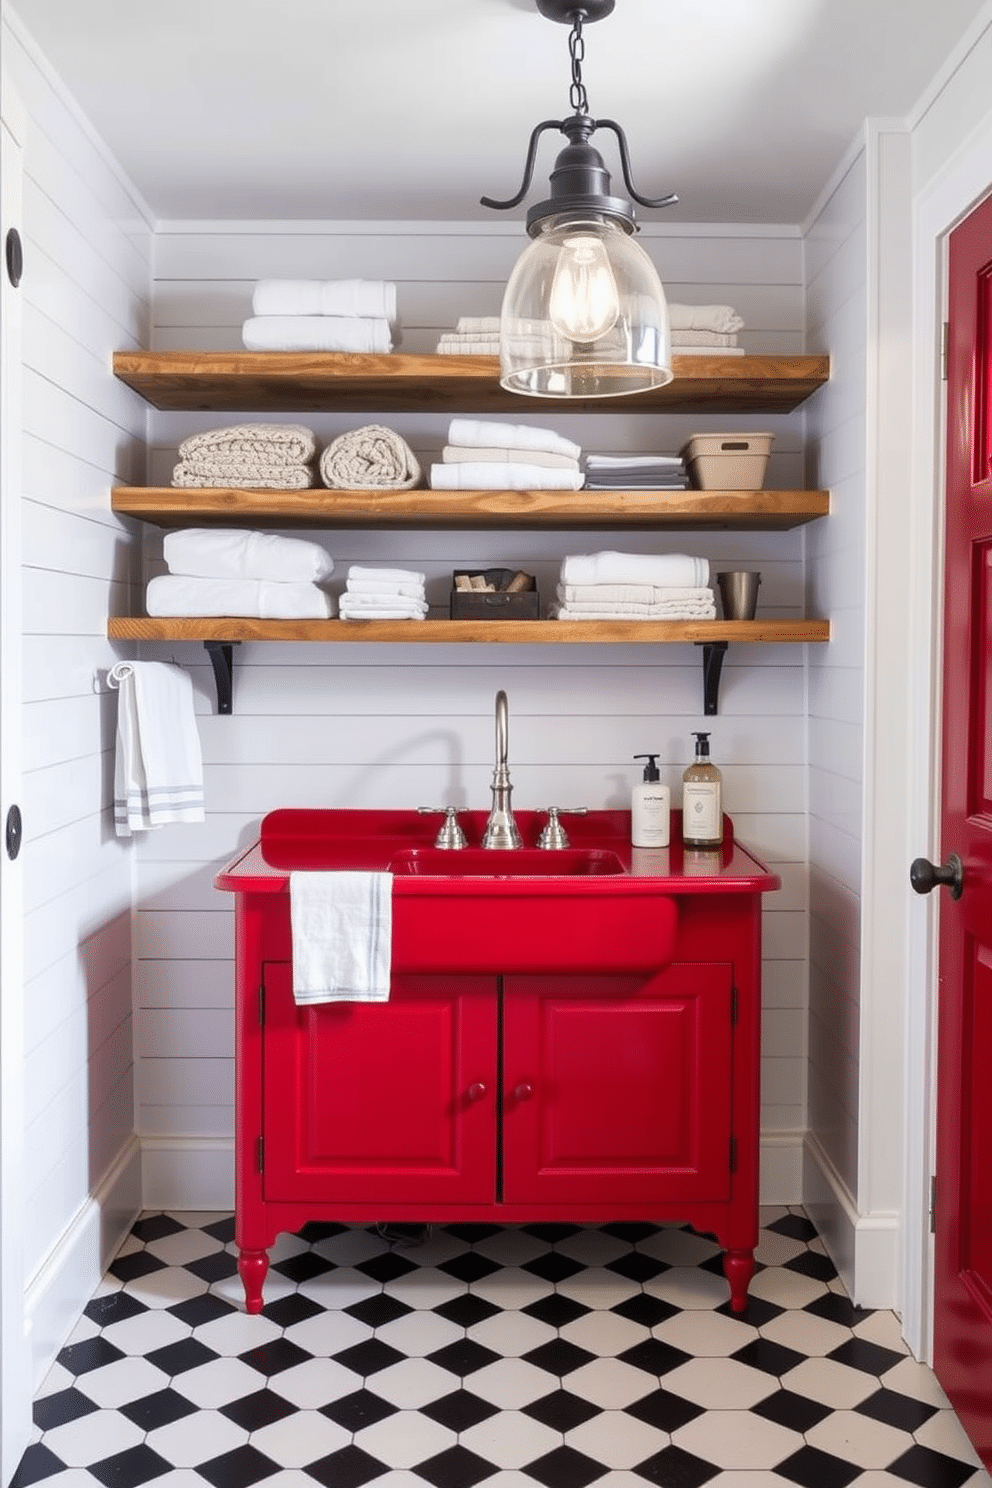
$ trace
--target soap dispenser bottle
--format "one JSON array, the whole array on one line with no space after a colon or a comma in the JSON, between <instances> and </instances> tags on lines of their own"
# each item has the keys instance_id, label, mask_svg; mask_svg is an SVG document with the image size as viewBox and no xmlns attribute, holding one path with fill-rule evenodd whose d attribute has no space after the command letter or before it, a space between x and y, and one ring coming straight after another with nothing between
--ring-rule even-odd
<instances>
[{"instance_id":1,"label":"soap dispenser bottle","mask_svg":"<svg viewBox=\"0 0 992 1488\"><path fill-rule=\"evenodd\" d=\"M657 755L653 754L635 755L634 760L647 760L643 773L643 781L633 788L631 802L631 842L634 847L645 848L657 848L668 847L670 839L670 792L668 787L660 784L660 776L656 763Z\"/></svg>"},{"instance_id":2,"label":"soap dispenser bottle","mask_svg":"<svg viewBox=\"0 0 992 1488\"><path fill-rule=\"evenodd\" d=\"M683 845L691 849L715 849L723 842L722 775L709 759L709 733L696 731L695 761L683 773Z\"/></svg>"}]
</instances>

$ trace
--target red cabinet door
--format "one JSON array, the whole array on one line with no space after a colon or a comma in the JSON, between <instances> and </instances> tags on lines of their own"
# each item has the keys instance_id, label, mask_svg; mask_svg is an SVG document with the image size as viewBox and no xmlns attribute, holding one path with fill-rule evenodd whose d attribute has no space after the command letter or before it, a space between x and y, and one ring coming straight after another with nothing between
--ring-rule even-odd
<instances>
[{"instance_id":1,"label":"red cabinet door","mask_svg":"<svg viewBox=\"0 0 992 1488\"><path fill-rule=\"evenodd\" d=\"M654 1194L667 1198L719 1201L729 1198L732 1079L731 967L723 964L673 965L655 976L513 976L504 979L503 1196L506 1202L603 1201L643 1202Z\"/></svg>"},{"instance_id":2,"label":"red cabinet door","mask_svg":"<svg viewBox=\"0 0 992 1488\"><path fill-rule=\"evenodd\" d=\"M417 1200L491 1202L495 1183L496 982L489 976L396 976L386 1004L337 1003L298 1008L293 1000L290 963L265 964L264 1081L264 1200L269 1201L408 1203Z\"/></svg>"}]
</instances>

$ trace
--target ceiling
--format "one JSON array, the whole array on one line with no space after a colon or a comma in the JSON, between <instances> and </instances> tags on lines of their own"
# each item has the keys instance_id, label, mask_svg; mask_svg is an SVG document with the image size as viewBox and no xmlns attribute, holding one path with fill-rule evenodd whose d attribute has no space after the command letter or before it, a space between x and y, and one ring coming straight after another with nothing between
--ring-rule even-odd
<instances>
[{"instance_id":1,"label":"ceiling","mask_svg":"<svg viewBox=\"0 0 992 1488\"><path fill-rule=\"evenodd\" d=\"M14 0L14 10L158 219L495 220L479 196L512 197L520 184L528 136L536 122L570 113L568 27L542 18L532 0L28 0ZM661 213L638 208L640 221L801 223L866 117L904 117L985 4L985 0L617 0L613 15L585 28L584 79L593 116L616 119L627 133L636 190L651 198L676 190L680 204ZM544 136L531 193L510 216L521 220L528 205L542 197L561 135ZM613 192L624 195L613 135L604 130L595 138L613 175Z\"/></svg>"}]
</instances>

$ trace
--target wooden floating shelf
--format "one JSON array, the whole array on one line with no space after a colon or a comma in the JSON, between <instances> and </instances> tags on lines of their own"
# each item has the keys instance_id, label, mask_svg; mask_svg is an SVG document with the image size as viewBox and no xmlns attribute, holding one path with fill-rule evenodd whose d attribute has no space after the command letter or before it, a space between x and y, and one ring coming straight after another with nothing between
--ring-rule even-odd
<instances>
[{"instance_id":1,"label":"wooden floating shelf","mask_svg":"<svg viewBox=\"0 0 992 1488\"><path fill-rule=\"evenodd\" d=\"M829 379L828 356L673 356L674 381L659 389L616 397L552 399L521 396L499 387L497 358L437 355L267 352L174 352L114 353L113 374L160 410L282 412L301 411L410 412L446 410L458 413L587 412L669 411L788 413L797 407Z\"/></svg>"},{"instance_id":2,"label":"wooden floating shelf","mask_svg":"<svg viewBox=\"0 0 992 1488\"><path fill-rule=\"evenodd\" d=\"M581 621L375 620L365 621L182 617L176 618L113 617L108 622L108 637L138 641L271 642L553 644L789 643L826 642L830 638L828 621L816 619L779 619L744 621L644 621L610 620Z\"/></svg>"},{"instance_id":3,"label":"wooden floating shelf","mask_svg":"<svg viewBox=\"0 0 992 1488\"><path fill-rule=\"evenodd\" d=\"M402 490L350 491L316 488L300 491L213 488L117 487L112 490L112 510L169 528L214 523L234 526L415 528L419 529L526 528L630 528L702 530L739 529L774 531L794 528L829 514L829 492L821 491L499 491Z\"/></svg>"}]
</instances>

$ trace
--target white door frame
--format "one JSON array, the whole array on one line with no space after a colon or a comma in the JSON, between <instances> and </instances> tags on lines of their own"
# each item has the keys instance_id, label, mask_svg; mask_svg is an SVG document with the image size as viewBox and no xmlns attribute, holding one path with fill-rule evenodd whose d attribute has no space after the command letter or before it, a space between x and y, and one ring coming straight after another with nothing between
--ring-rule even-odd
<instances>
[{"instance_id":1,"label":"white door frame","mask_svg":"<svg viewBox=\"0 0 992 1488\"><path fill-rule=\"evenodd\" d=\"M940 851L940 728L942 697L943 594L946 385L941 378L942 326L947 314L947 235L992 189L992 122L990 118L944 172L914 203L914 389L913 426L917 432L910 497L913 540L909 611L916 668L911 672L908 815L913 854L938 860ZM906 1060L907 1119L903 1272L903 1332L918 1358L932 1360L933 1284L933 1243L929 1225L930 1185L934 1160L939 895L930 895L914 904L909 920L909 963Z\"/></svg>"},{"instance_id":2,"label":"white door frame","mask_svg":"<svg viewBox=\"0 0 992 1488\"><path fill-rule=\"evenodd\" d=\"M30 1438L32 1385L30 1355L26 1334L23 1247L24 1186L22 1161L24 1126L23 918L22 862L9 860L4 845L0 843L0 1182L0 1479L8 1483ZM21 801L21 627L21 307L23 290L12 287L5 266L0 271L0 597L0 828L6 821L9 807ZM0 76L0 135L2 192L0 236L22 226L22 156L26 117L5 73Z\"/></svg>"}]
</instances>

